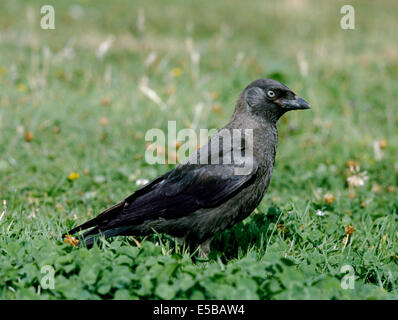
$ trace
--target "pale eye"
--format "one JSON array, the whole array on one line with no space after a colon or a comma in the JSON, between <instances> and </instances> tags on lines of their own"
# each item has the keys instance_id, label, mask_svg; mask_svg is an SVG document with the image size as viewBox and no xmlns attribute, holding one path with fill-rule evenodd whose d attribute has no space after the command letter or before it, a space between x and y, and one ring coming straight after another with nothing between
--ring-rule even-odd
<instances>
[{"instance_id":1,"label":"pale eye","mask_svg":"<svg viewBox=\"0 0 398 320\"><path fill-rule=\"evenodd\" d=\"M268 90L266 93L266 95L270 98L274 98L275 96L275 92L272 90Z\"/></svg>"}]
</instances>

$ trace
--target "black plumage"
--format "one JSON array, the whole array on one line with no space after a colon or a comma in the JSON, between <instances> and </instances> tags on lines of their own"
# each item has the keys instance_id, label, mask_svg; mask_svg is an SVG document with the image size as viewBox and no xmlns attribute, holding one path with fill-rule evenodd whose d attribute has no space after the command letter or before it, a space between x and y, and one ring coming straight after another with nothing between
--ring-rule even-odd
<instances>
[{"instance_id":1,"label":"black plumage","mask_svg":"<svg viewBox=\"0 0 398 320\"><path fill-rule=\"evenodd\" d=\"M189 157L187 161L142 187L121 202L106 210L93 219L69 231L70 234L91 228L82 235L87 246L91 246L98 235L109 237L121 235L145 235L153 232L166 233L176 237L183 238L192 244L200 244L202 254L207 255L210 250L209 246L212 238L216 233L224 230L245 219L258 205L268 187L272 174L278 137L276 126L278 120L286 111L309 108L308 103L294 94L289 88L272 79L260 79L251 83L240 95L230 122L212 137L209 142ZM243 132L238 139L232 139L236 130ZM247 135L246 131L252 134Z\"/></svg>"}]
</instances>

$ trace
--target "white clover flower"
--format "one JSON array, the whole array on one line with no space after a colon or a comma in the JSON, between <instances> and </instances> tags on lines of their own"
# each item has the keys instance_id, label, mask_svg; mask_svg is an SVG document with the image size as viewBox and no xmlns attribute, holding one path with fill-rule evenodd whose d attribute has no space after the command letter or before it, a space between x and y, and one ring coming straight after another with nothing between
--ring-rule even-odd
<instances>
[{"instance_id":1,"label":"white clover flower","mask_svg":"<svg viewBox=\"0 0 398 320\"><path fill-rule=\"evenodd\" d=\"M351 176L347 178L347 181L350 187L360 187L365 185L365 183L368 179L367 172L365 171Z\"/></svg>"},{"instance_id":2,"label":"white clover flower","mask_svg":"<svg viewBox=\"0 0 398 320\"><path fill-rule=\"evenodd\" d=\"M326 214L326 212L318 209L316 212L316 215L321 216L325 216Z\"/></svg>"}]
</instances>

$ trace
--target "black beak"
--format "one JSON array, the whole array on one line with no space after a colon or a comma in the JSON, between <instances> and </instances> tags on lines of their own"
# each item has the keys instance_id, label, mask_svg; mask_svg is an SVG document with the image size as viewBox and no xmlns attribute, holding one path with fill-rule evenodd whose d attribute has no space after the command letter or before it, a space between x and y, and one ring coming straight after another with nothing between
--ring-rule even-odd
<instances>
[{"instance_id":1,"label":"black beak","mask_svg":"<svg viewBox=\"0 0 398 320\"><path fill-rule=\"evenodd\" d=\"M281 102L282 107L290 110L309 109L311 108L308 102L301 98L296 96L295 99L281 99L280 104Z\"/></svg>"}]
</instances>

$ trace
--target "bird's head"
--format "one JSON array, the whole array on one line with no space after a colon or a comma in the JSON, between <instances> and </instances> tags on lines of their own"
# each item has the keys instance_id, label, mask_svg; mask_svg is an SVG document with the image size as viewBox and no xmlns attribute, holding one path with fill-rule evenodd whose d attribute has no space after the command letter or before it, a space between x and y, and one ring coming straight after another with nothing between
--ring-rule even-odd
<instances>
[{"instance_id":1,"label":"bird's head","mask_svg":"<svg viewBox=\"0 0 398 320\"><path fill-rule=\"evenodd\" d=\"M249 113L266 119L275 122L285 113L292 110L310 109L310 105L303 99L299 97L287 87L276 80L268 79L258 79L249 84L244 90L240 96L235 112L239 112L244 111Z\"/></svg>"}]
</instances>

